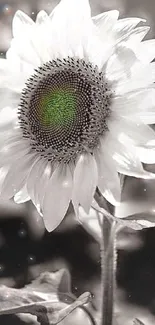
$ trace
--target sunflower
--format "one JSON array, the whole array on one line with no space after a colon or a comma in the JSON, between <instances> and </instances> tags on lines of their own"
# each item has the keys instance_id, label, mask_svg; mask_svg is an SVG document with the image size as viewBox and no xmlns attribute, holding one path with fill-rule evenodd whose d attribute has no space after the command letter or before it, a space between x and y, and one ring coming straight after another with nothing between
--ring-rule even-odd
<instances>
[{"instance_id":1,"label":"sunflower","mask_svg":"<svg viewBox=\"0 0 155 325\"><path fill-rule=\"evenodd\" d=\"M155 93L154 81L155 77L155 64L151 62L155 55L155 40L142 41L150 28L144 25L143 19L137 18L118 19L119 12L114 10L92 17L88 0L62 0L49 15L44 11L39 12L35 22L21 11L17 11L13 20L13 38L5 59L0 59L0 133L0 192L1 198L6 199L14 198L15 202L20 203L31 199L44 219L47 230L51 231L57 227L64 217L71 201L77 214L79 205L88 213L97 187L108 201L114 205L120 201L120 173L136 177L151 178L152 174L144 170L142 163L150 163L155 162L155 135L153 129L146 124L155 124L155 111L154 107ZM141 21L143 26L136 27Z\"/></svg>"}]
</instances>

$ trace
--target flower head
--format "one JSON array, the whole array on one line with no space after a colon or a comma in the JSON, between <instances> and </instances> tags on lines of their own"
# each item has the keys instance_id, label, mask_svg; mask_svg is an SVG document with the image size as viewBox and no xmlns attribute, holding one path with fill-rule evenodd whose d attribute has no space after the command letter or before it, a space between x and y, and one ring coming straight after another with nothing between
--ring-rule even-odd
<instances>
[{"instance_id":1,"label":"flower head","mask_svg":"<svg viewBox=\"0 0 155 325\"><path fill-rule=\"evenodd\" d=\"M0 189L1 197L8 199L13 197L17 203L24 202L31 199L44 218L46 228L50 231L57 227L62 220L71 201L77 211L79 204L88 212L97 186L108 201L115 205L120 199L120 184L119 173L139 177L150 178L150 174L144 170L141 162L150 163L155 162L155 135L152 129L147 125L155 122L155 112L154 107L155 89L153 84L155 77L155 65L151 62L155 55L155 40L141 41L149 30L147 26L136 27L143 19L136 18L118 19L118 10L110 11L92 18L88 0L62 0L49 16L44 11L40 11L34 23L24 12L18 11L13 20L13 38L5 59L0 59L0 94L1 98L0 111L0 129L1 133L0 142Z\"/></svg>"}]
</instances>

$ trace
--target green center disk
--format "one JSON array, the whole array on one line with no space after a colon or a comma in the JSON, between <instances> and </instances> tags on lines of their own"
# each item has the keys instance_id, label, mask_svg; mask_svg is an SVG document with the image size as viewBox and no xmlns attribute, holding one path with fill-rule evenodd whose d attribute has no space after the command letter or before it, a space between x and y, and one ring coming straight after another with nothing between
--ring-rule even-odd
<instances>
[{"instance_id":1,"label":"green center disk","mask_svg":"<svg viewBox=\"0 0 155 325\"><path fill-rule=\"evenodd\" d=\"M68 90L64 89L62 90L57 90L49 92L41 97L39 104L39 112L40 120L41 124L47 127L53 126L54 127L66 127L70 125L74 122L76 116L77 98L76 98L74 90Z\"/></svg>"}]
</instances>

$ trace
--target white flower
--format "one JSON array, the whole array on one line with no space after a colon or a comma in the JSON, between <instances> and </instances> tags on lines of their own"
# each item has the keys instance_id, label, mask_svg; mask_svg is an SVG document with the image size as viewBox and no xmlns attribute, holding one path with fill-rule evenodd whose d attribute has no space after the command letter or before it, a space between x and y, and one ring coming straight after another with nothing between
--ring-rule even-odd
<instances>
[{"instance_id":1,"label":"white flower","mask_svg":"<svg viewBox=\"0 0 155 325\"><path fill-rule=\"evenodd\" d=\"M147 124L155 124L155 88L153 83L155 79L155 63L150 63L155 56L155 40L141 42L149 30L148 26L136 27L143 19L136 18L118 19L118 11L109 11L92 18L88 0L62 0L49 16L42 10L34 23L24 12L18 11L13 20L13 38L5 59L0 59L0 100L0 188L1 198L8 199L14 197L16 203L24 202L31 199L39 211L43 216L46 228L50 231L56 228L62 220L72 200L76 212L80 204L88 214L97 185L108 201L114 204L120 201L120 182L119 173L139 177L149 178L153 176L144 170L141 162L148 163L155 163L155 135L152 129Z\"/></svg>"}]
</instances>

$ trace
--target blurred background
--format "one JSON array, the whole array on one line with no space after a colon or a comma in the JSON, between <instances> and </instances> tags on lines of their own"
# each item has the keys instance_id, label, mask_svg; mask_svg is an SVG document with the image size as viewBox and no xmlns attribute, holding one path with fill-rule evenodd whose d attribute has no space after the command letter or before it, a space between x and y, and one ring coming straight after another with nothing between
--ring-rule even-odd
<instances>
[{"instance_id":1,"label":"blurred background","mask_svg":"<svg viewBox=\"0 0 155 325\"><path fill-rule=\"evenodd\" d=\"M46 270L51 271L55 271L63 267L67 267L71 273L72 279L72 290L77 296L86 290L91 291L94 295L94 305L97 306L100 299L99 287L100 283L100 248L98 243L92 235L88 233L84 228L75 221L74 215L71 206L66 217L57 230L50 234L45 231L43 221L31 203L17 205L12 201L0 203L0 284L4 284L12 287L20 288L34 279L42 272ZM146 321L146 325L152 325L155 321L155 229L151 228L143 231L132 231L127 229L120 233L118 240L117 291L116 306L116 310L119 315L119 325L128 325L133 317L138 317ZM141 214L144 218L150 215L155 216L155 181L146 181L133 178L126 178L123 189L122 202L116 213L119 216L125 216L137 214ZM14 13L19 9L28 14L35 19L37 12L43 9L50 13L54 7L59 1L55 0L10 0L6 1L0 0L0 56L4 57L10 43L11 37L11 26ZM121 17L132 16L145 18L151 27L148 38L155 38L155 0L90 0L93 15L112 9L119 9ZM17 325L8 317L4 318L0 317L0 324ZM155 173L155 166L151 165L147 169Z\"/></svg>"}]
</instances>

